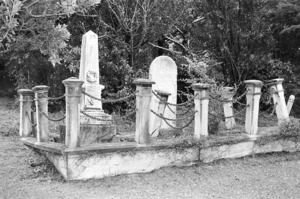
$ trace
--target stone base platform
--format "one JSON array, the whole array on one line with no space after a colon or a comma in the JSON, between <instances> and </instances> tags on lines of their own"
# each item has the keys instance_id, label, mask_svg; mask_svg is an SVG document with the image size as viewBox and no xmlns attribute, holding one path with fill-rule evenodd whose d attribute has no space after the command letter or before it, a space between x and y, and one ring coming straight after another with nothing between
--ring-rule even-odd
<instances>
[{"instance_id":1,"label":"stone base platform","mask_svg":"<svg viewBox=\"0 0 300 199\"><path fill-rule=\"evenodd\" d=\"M182 145L169 141L161 141L157 140L151 144L145 145L140 145L133 142L93 144L73 149L65 148L62 143L46 142L38 143L35 138L22 138L21 141L26 145L39 150L48 157L49 160L54 164L57 169L66 180L80 180L101 178L123 174L149 172L163 167L172 166L188 166L200 162L208 163L216 160L228 158L238 158L250 155L256 154L278 152L291 152L300 151L300 136L286 137L278 136L278 129L274 128L261 129L260 136L254 139L246 135L241 134L224 137L208 137L207 139L198 141L190 145Z\"/></svg>"},{"instance_id":2,"label":"stone base platform","mask_svg":"<svg viewBox=\"0 0 300 199\"><path fill-rule=\"evenodd\" d=\"M116 125L108 124L104 125L104 124L97 125L99 124L81 124L80 127L80 146L86 146L92 144L106 142L110 142L117 133L117 130ZM66 128L65 125L60 125L59 128L60 133L60 137L59 142L64 144Z\"/></svg>"}]
</instances>

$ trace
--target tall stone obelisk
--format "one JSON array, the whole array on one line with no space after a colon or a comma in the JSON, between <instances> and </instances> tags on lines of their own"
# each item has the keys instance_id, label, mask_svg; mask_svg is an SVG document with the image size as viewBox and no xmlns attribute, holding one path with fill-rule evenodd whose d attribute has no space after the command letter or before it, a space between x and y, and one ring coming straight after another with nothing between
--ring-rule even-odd
<instances>
[{"instance_id":1,"label":"tall stone obelisk","mask_svg":"<svg viewBox=\"0 0 300 199\"><path fill-rule=\"evenodd\" d=\"M80 70L79 79L84 81L83 90L90 95L95 97L101 99L101 92L105 87L99 83L100 73L99 75L98 41L98 35L91 31L89 31L83 35L82 42L81 51ZM102 102L87 95L83 94L81 104L81 108L86 114L82 114L80 119L81 123L90 124L100 124L107 123L103 120L112 118L110 115L104 113L102 107ZM99 119L93 119L93 117Z\"/></svg>"}]
</instances>

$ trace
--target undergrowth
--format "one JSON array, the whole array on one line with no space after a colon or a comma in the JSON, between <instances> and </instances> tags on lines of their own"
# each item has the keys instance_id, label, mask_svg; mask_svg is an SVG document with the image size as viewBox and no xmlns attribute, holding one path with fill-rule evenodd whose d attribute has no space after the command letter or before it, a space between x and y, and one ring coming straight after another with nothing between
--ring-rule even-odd
<instances>
[{"instance_id":1,"label":"undergrowth","mask_svg":"<svg viewBox=\"0 0 300 199\"><path fill-rule=\"evenodd\" d=\"M54 166L48 159L45 155L41 153L34 149L30 148L29 147L29 151L26 155L26 164L32 168L32 171L33 173L31 177L34 178L39 178L40 181L62 181L63 179L59 174L55 167Z\"/></svg>"},{"instance_id":2,"label":"undergrowth","mask_svg":"<svg viewBox=\"0 0 300 199\"><path fill-rule=\"evenodd\" d=\"M295 117L290 117L290 119L284 121L279 124L279 134L282 136L296 136L300 135L300 124L299 119L293 118Z\"/></svg>"}]
</instances>

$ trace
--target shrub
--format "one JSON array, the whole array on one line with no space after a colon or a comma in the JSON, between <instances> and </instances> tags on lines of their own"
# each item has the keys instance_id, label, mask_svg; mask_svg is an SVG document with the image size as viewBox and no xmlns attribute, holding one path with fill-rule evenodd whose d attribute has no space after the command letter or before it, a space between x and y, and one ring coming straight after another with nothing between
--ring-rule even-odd
<instances>
[{"instance_id":1,"label":"shrub","mask_svg":"<svg viewBox=\"0 0 300 199\"><path fill-rule=\"evenodd\" d=\"M292 117L288 120L286 120L280 123L279 128L279 132L281 136L293 136L300 135L300 124L299 119L297 119Z\"/></svg>"}]
</instances>

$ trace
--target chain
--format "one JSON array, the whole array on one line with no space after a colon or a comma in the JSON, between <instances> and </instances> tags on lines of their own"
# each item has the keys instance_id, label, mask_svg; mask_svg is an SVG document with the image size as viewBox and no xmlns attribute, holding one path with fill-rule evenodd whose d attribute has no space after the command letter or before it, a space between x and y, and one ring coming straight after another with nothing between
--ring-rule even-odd
<instances>
[{"instance_id":1,"label":"chain","mask_svg":"<svg viewBox=\"0 0 300 199\"><path fill-rule=\"evenodd\" d=\"M43 112L41 113L49 120L54 122L58 122L63 120L67 117L65 115L61 118L57 119L49 118L48 115L47 115Z\"/></svg>"},{"instance_id":2,"label":"chain","mask_svg":"<svg viewBox=\"0 0 300 199\"><path fill-rule=\"evenodd\" d=\"M164 101L166 100L160 99L162 98L153 91L152 92L154 95L156 97L162 102L168 105L179 107L177 106L184 106L191 103L192 101L193 100L194 100L197 95L195 96L194 97L194 98L187 101L183 103L179 104L175 104Z\"/></svg>"},{"instance_id":3,"label":"chain","mask_svg":"<svg viewBox=\"0 0 300 199\"><path fill-rule=\"evenodd\" d=\"M55 97L48 97L48 100L59 100L65 98L65 95L61 95L63 96Z\"/></svg>"},{"instance_id":4,"label":"chain","mask_svg":"<svg viewBox=\"0 0 300 199\"><path fill-rule=\"evenodd\" d=\"M85 112L81 110L80 109L80 113L81 113L86 116L92 119L94 119L98 121L104 121L108 122L109 121L113 121L110 119L102 119L91 115L86 113L87 112Z\"/></svg>"},{"instance_id":5,"label":"chain","mask_svg":"<svg viewBox=\"0 0 300 199\"><path fill-rule=\"evenodd\" d=\"M277 103L276 103L266 111L264 112L266 112L272 108L273 109L271 113L268 115L264 114L263 112L258 115L262 116L266 118L269 118L273 116L276 111L276 109Z\"/></svg>"},{"instance_id":6,"label":"chain","mask_svg":"<svg viewBox=\"0 0 300 199\"><path fill-rule=\"evenodd\" d=\"M221 118L219 119L223 119L226 118L218 115L216 115L210 112L208 112L209 114L210 115L214 117Z\"/></svg>"},{"instance_id":7,"label":"chain","mask_svg":"<svg viewBox=\"0 0 300 199\"><path fill-rule=\"evenodd\" d=\"M81 113L86 116L90 118L94 119L98 121L104 121L108 122L109 121L111 122L116 120L120 120L130 116L134 114L134 112L135 114L137 110L134 110L123 116L117 116L116 118L110 119L102 119L91 115L86 113L87 112L85 112L81 110L80 113Z\"/></svg>"},{"instance_id":8,"label":"chain","mask_svg":"<svg viewBox=\"0 0 300 199\"><path fill-rule=\"evenodd\" d=\"M188 115L188 116L176 119L172 119L163 117L163 115L161 114L159 114L152 110L149 110L158 117L165 120L174 121L178 121L183 120L188 118L192 115L195 113Z\"/></svg>"},{"instance_id":9,"label":"chain","mask_svg":"<svg viewBox=\"0 0 300 199\"><path fill-rule=\"evenodd\" d=\"M123 116L118 116L115 118L113 119L116 120L120 120L128 117L134 114L135 112L136 114L137 109L132 111L131 111L125 115Z\"/></svg>"},{"instance_id":10,"label":"chain","mask_svg":"<svg viewBox=\"0 0 300 199\"><path fill-rule=\"evenodd\" d=\"M247 107L251 106L250 105L246 105L246 107L241 110L233 115L234 117L241 114L246 108Z\"/></svg>"},{"instance_id":11,"label":"chain","mask_svg":"<svg viewBox=\"0 0 300 199\"><path fill-rule=\"evenodd\" d=\"M228 102L232 101L230 100L228 100L220 98L210 95L210 98L217 101L225 103Z\"/></svg>"},{"instance_id":12,"label":"chain","mask_svg":"<svg viewBox=\"0 0 300 199\"><path fill-rule=\"evenodd\" d=\"M189 107L185 112L181 113L177 113L173 110L172 109L167 103L166 105L167 107L173 114L178 115L184 115L188 113L193 107L194 106Z\"/></svg>"},{"instance_id":13,"label":"chain","mask_svg":"<svg viewBox=\"0 0 300 199\"><path fill-rule=\"evenodd\" d=\"M248 93L249 89L247 89L243 94L236 98L234 99L237 101L241 99L243 97Z\"/></svg>"},{"instance_id":14,"label":"chain","mask_svg":"<svg viewBox=\"0 0 300 199\"><path fill-rule=\"evenodd\" d=\"M177 130L181 130L185 128L191 124L194 120L195 116L193 116L189 122L185 125L181 127L175 127L168 122L168 121L163 118L162 118L166 124L172 128Z\"/></svg>"},{"instance_id":15,"label":"chain","mask_svg":"<svg viewBox=\"0 0 300 199\"><path fill-rule=\"evenodd\" d=\"M128 96L122 98L116 99L106 99L98 98L82 90L82 93L85 95L94 99L102 102L103 103L115 103L119 102L124 101L134 96L135 96L138 91L136 91Z\"/></svg>"},{"instance_id":16,"label":"chain","mask_svg":"<svg viewBox=\"0 0 300 199\"><path fill-rule=\"evenodd\" d=\"M186 110L185 112L181 113L176 113L176 115L186 115L190 110L194 108L192 105L191 107Z\"/></svg>"},{"instance_id":17,"label":"chain","mask_svg":"<svg viewBox=\"0 0 300 199\"><path fill-rule=\"evenodd\" d=\"M238 99L233 98L233 103L237 103L242 106L247 106L247 104L242 103L237 100Z\"/></svg>"}]
</instances>

